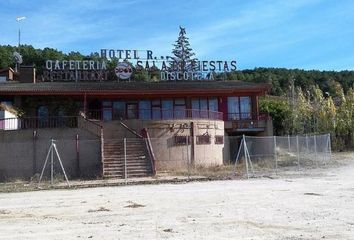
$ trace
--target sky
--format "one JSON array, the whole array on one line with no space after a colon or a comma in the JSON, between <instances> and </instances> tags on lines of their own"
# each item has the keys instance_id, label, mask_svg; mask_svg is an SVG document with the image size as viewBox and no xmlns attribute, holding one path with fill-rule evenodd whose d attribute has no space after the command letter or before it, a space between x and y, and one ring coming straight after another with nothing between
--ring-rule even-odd
<instances>
[{"instance_id":1,"label":"sky","mask_svg":"<svg viewBox=\"0 0 354 240\"><path fill-rule=\"evenodd\" d=\"M310 70L354 70L354 1L350 0L196 0L77 0L36 1L19 0L0 0L0 45L18 45L18 29L21 28L21 43L31 45L37 48L51 47L64 52L78 51L85 55L104 49L128 49L151 50L157 55L165 56L170 55L179 32L179 26L185 27L191 46L199 60L236 60L238 69L252 69L258 67L294 68ZM25 20L19 22L15 19L20 16L26 16Z\"/></svg>"}]
</instances>

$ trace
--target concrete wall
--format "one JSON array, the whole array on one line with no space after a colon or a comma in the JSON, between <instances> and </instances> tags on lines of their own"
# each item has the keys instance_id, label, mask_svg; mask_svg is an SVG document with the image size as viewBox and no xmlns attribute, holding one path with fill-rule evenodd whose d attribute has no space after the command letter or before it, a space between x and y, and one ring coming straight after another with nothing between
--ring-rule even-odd
<instances>
[{"instance_id":1,"label":"concrete wall","mask_svg":"<svg viewBox=\"0 0 354 240\"><path fill-rule=\"evenodd\" d=\"M215 135L224 136L224 125L223 121L205 120L173 120L169 121L147 121L143 124L147 127L151 139L156 161L157 170L187 169L186 168L190 163L190 166L208 166L221 165L223 164L224 144L215 144ZM197 144L197 137L204 134L207 134L211 137L210 144ZM176 144L175 140L175 136L184 136L186 137L194 135L194 138L188 138L189 144Z\"/></svg>"},{"instance_id":2,"label":"concrete wall","mask_svg":"<svg viewBox=\"0 0 354 240\"><path fill-rule=\"evenodd\" d=\"M0 131L0 180L11 178L29 178L36 174L41 172L50 146L50 141L52 138L56 140L56 146L64 166L66 172L70 178L82 176L94 176L100 174L101 164L101 156L100 139L96 136L84 130L78 129L62 128L64 129L39 129L35 132L32 130ZM55 171L61 174L61 169L59 163L55 157ZM76 145L76 135L79 134L79 139L78 152ZM49 176L49 164L45 171L46 176Z\"/></svg>"}]
</instances>

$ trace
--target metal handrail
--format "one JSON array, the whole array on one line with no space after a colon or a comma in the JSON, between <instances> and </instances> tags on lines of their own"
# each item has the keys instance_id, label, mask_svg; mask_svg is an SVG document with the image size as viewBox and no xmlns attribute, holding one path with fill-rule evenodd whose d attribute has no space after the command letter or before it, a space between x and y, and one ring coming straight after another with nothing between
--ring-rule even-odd
<instances>
[{"instance_id":1,"label":"metal handrail","mask_svg":"<svg viewBox=\"0 0 354 240\"><path fill-rule=\"evenodd\" d=\"M131 110L126 112L119 112L118 110L116 113L112 107L112 115L110 120L123 120L130 119L153 120L167 120L190 119L198 119L219 120L223 120L223 113L221 112L208 110L194 109L166 109L156 108L142 109L140 108L135 110ZM92 119L96 119L103 120L103 113L101 109L92 109L87 112L88 118Z\"/></svg>"},{"instance_id":2,"label":"metal handrail","mask_svg":"<svg viewBox=\"0 0 354 240\"><path fill-rule=\"evenodd\" d=\"M227 116L227 120L232 121L252 120L267 120L269 119L269 115L266 113L262 113L258 114L255 116L251 113L253 112L237 112L235 113L228 113Z\"/></svg>"},{"instance_id":3,"label":"metal handrail","mask_svg":"<svg viewBox=\"0 0 354 240\"><path fill-rule=\"evenodd\" d=\"M146 128L143 128L142 132L145 139L148 151L150 158L151 164L153 175L156 175L156 166L155 161L156 163L154 152L152 146L151 140L148 132Z\"/></svg>"},{"instance_id":4,"label":"metal handrail","mask_svg":"<svg viewBox=\"0 0 354 240\"><path fill-rule=\"evenodd\" d=\"M86 130L98 136L101 136L101 132L103 131L103 126L96 122L91 120L84 116L80 115L78 118L78 127Z\"/></svg>"},{"instance_id":5,"label":"metal handrail","mask_svg":"<svg viewBox=\"0 0 354 240\"><path fill-rule=\"evenodd\" d=\"M129 127L125 124L122 122L120 122L120 125L124 127L126 129L132 133L136 136L140 138L143 138L143 136L139 134L133 129Z\"/></svg>"},{"instance_id":6,"label":"metal handrail","mask_svg":"<svg viewBox=\"0 0 354 240\"><path fill-rule=\"evenodd\" d=\"M48 128L58 128L65 127L74 128L78 127L77 116L51 116L49 117L30 117L12 118L8 118L0 119L0 129L7 130L29 129Z\"/></svg>"}]
</instances>

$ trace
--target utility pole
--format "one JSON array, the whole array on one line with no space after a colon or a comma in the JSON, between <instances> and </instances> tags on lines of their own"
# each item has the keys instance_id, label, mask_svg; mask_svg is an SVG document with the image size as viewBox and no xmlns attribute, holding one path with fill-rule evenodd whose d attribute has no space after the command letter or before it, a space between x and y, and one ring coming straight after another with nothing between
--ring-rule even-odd
<instances>
[{"instance_id":1,"label":"utility pole","mask_svg":"<svg viewBox=\"0 0 354 240\"><path fill-rule=\"evenodd\" d=\"M18 51L20 54L20 49L21 37L20 22L26 19L26 17L24 16L20 16L22 17L17 17L16 20L19 24L18 27L19 25L18 30Z\"/></svg>"},{"instance_id":2,"label":"utility pole","mask_svg":"<svg viewBox=\"0 0 354 240\"><path fill-rule=\"evenodd\" d=\"M19 66L22 62L22 58L20 54L21 35L20 24L20 22L26 19L27 18L23 16L21 17L16 17L16 21L18 22L18 47L17 52L14 53L14 56L16 63L15 71L18 72L19 68Z\"/></svg>"}]
</instances>

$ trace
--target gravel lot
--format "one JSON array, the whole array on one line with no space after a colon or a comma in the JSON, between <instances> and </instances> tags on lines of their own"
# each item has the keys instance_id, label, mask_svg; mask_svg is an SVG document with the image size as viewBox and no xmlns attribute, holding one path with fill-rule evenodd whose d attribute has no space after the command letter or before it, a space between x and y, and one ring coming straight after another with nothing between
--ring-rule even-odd
<instances>
[{"instance_id":1,"label":"gravel lot","mask_svg":"<svg viewBox=\"0 0 354 240\"><path fill-rule=\"evenodd\" d=\"M73 190L54 190L18 193L0 193L0 239L168 239L284 239L288 240L317 239L354 239L354 155L343 166L317 170L311 170L311 174L296 177L288 176L275 179L260 178L256 179L203 182L196 182L184 184L170 184L96 188Z\"/></svg>"}]
</instances>

